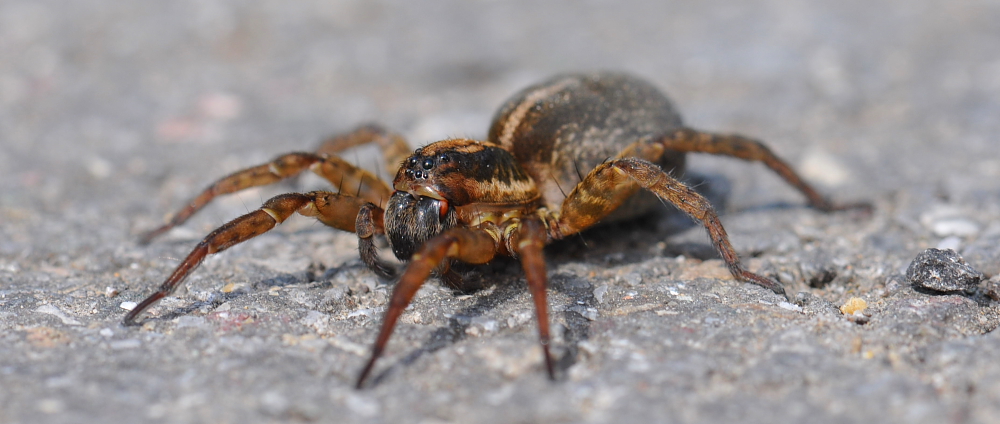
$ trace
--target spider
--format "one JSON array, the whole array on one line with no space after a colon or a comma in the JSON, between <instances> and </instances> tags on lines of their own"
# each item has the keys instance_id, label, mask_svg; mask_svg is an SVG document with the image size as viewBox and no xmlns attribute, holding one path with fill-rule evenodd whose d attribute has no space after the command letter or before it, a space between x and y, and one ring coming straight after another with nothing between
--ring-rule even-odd
<instances>
[{"instance_id":1,"label":"spider","mask_svg":"<svg viewBox=\"0 0 1000 424\"><path fill-rule=\"evenodd\" d=\"M340 190L282 194L267 200L259 209L235 219L208 234L153 293L123 317L128 326L149 307L172 292L208 256L269 231L295 213L312 217L333 228L358 234L360 259L380 277L393 278L396 269L379 258L375 238L384 236L395 257L408 263L394 288L370 357L356 383L361 388L387 343L397 321L421 285L435 272L447 280L461 279L451 268L453 261L482 265L501 255L519 258L536 311L545 367L550 378L554 379L546 298L547 277L542 247L551 242L571 236L602 222L635 217L666 201L703 224L715 248L736 278L784 294L781 283L748 271L741 263L715 211L705 198L676 179L684 170L686 151L719 154L763 163L807 197L809 205L823 211L843 210L861 205L838 205L824 198L760 142L742 136L707 133L685 127L670 100L649 83L633 76L615 73L564 74L522 90L507 101L495 115L486 141L458 138L433 142L410 153L405 139L371 124L325 141L317 151L285 154L268 163L238 171L215 182L176 213L168 223L142 236L143 243L181 224L218 195L277 182L310 170ZM397 171L391 186L336 155L344 149L374 143L381 149L386 165Z\"/></svg>"}]
</instances>

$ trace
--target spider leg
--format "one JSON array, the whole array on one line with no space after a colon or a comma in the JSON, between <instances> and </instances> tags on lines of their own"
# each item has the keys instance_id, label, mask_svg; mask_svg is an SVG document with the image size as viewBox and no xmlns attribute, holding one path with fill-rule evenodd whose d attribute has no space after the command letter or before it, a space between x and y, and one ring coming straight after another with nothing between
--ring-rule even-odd
<instances>
[{"instance_id":1,"label":"spider leg","mask_svg":"<svg viewBox=\"0 0 1000 424\"><path fill-rule=\"evenodd\" d=\"M868 203L837 204L818 193L811 185L806 182L784 161L777 156L765 145L759 141L739 135L703 132L688 128L681 128L662 138L633 144L627 148L619 157L633 156L655 162L665 150L684 152L695 152L729 156L749 161L761 162L802 193L807 199L810 206L825 212L854 209L870 210L872 206Z\"/></svg>"},{"instance_id":2,"label":"spider leg","mask_svg":"<svg viewBox=\"0 0 1000 424\"><path fill-rule=\"evenodd\" d=\"M282 155L269 163L238 171L217 181L208 187L174 215L168 223L141 236L140 241L145 243L181 224L219 195L227 194L249 188L271 184L297 175L306 170L310 170L344 191L354 194L370 202L377 204L390 197L392 190L388 185L369 172L355 166L336 156L328 156L311 153L298 152Z\"/></svg>"},{"instance_id":3,"label":"spider leg","mask_svg":"<svg viewBox=\"0 0 1000 424\"><path fill-rule=\"evenodd\" d=\"M283 194L267 200L261 208L233 220L207 235L177 267L156 292L145 299L124 317L123 324L132 325L140 314L149 307L175 290L178 285L194 270L200 265L207 255L222 251L232 246L267 232L296 212L302 215L315 217L326 225L346 231L355 231L356 217L360 209L367 203L364 199L335 193L317 191L303 194L297 193Z\"/></svg>"},{"instance_id":4,"label":"spider leg","mask_svg":"<svg viewBox=\"0 0 1000 424\"><path fill-rule=\"evenodd\" d=\"M482 264L490 261L497 252L498 245L496 236L481 228L453 228L427 241L421 249L411 257L411 261L393 290L383 321L370 358L357 380L357 388L361 388L365 380L373 368L375 362L381 355L399 317L434 269L438 268L446 259L454 259L473 264Z\"/></svg>"},{"instance_id":5,"label":"spider leg","mask_svg":"<svg viewBox=\"0 0 1000 424\"><path fill-rule=\"evenodd\" d=\"M359 254L363 262L372 270L382 277L388 279L395 276L395 269L390 265L380 260L375 243L375 235L384 235L385 232L383 224L384 210L381 208L370 203L363 205L357 215L355 228L359 239Z\"/></svg>"},{"instance_id":6,"label":"spider leg","mask_svg":"<svg viewBox=\"0 0 1000 424\"><path fill-rule=\"evenodd\" d=\"M376 143L381 151L386 169L390 173L394 172L405 160L412 150L403 137L391 132L376 124L368 124L359 127L348 133L334 136L325 140L315 153L327 155L335 155L349 148L371 143Z\"/></svg>"},{"instance_id":7,"label":"spider leg","mask_svg":"<svg viewBox=\"0 0 1000 424\"><path fill-rule=\"evenodd\" d=\"M780 283L747 271L742 265L736 252L730 243L727 234L711 204L697 192L670 176L658 166L645 160L633 158L621 158L600 164L579 183L564 201L561 210L550 228L554 231L553 238L562 238L588 228L613 211L640 188L649 190L662 200L668 202L702 223L708 232L713 244L733 275L740 280L754 283L783 295L784 289Z\"/></svg>"},{"instance_id":8,"label":"spider leg","mask_svg":"<svg viewBox=\"0 0 1000 424\"><path fill-rule=\"evenodd\" d=\"M516 249L526 276L527 284L534 300L539 328L540 343L543 350L544 360L550 379L555 380L554 366L549 347L550 343L550 329L548 316L546 295L547 279L543 248L547 239L547 232L542 222L536 218L527 218L522 220L518 233L519 238Z\"/></svg>"}]
</instances>

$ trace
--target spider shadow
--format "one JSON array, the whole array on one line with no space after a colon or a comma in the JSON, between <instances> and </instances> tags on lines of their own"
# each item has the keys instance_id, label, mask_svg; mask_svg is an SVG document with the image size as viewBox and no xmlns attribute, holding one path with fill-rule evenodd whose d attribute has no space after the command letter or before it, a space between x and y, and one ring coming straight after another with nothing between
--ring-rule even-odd
<instances>
[{"instance_id":1,"label":"spider shadow","mask_svg":"<svg viewBox=\"0 0 1000 424\"><path fill-rule=\"evenodd\" d=\"M721 259L719 252L705 235L704 241L667 240L694 228L704 230L702 223L688 216L672 205L664 204L634 219L619 221L602 222L576 235L551 243L545 251L549 264L556 264L577 262L606 263L610 265L637 263L655 257L670 256L684 256L698 260ZM719 174L707 174L687 172L682 181L707 199L719 215L723 216L730 211L728 202L733 185L726 176ZM791 203L779 201L740 208L736 212L743 213L808 208L803 204ZM757 252L750 252L751 257Z\"/></svg>"},{"instance_id":2,"label":"spider shadow","mask_svg":"<svg viewBox=\"0 0 1000 424\"><path fill-rule=\"evenodd\" d=\"M238 290L230 292L213 291L208 300L200 301L195 301L183 306L171 309L170 311L154 317L148 317L136 323L140 325L146 322L167 322L183 316L189 316L196 311L206 307L214 310L223 304L258 292L265 291L272 287L285 287L295 285L316 285L321 287L330 283L326 280L317 280L317 269L311 267L306 270L294 273L280 273L267 278L256 281L250 285L250 290Z\"/></svg>"},{"instance_id":3,"label":"spider shadow","mask_svg":"<svg viewBox=\"0 0 1000 424\"><path fill-rule=\"evenodd\" d=\"M718 258L718 253L707 239L704 243L679 241L665 244L658 254L650 253L652 247L673 236L703 225L668 203L663 204L633 219L621 221L604 221L576 235L551 243L546 250L547 260L553 264L580 262L599 263L603 261L618 264L633 263L648 259L653 256L685 256L702 260ZM731 192L731 184L726 177L718 174L702 174L687 172L682 181L707 199L721 216L728 209L728 198Z\"/></svg>"},{"instance_id":4,"label":"spider shadow","mask_svg":"<svg viewBox=\"0 0 1000 424\"><path fill-rule=\"evenodd\" d=\"M485 281L505 280L492 285L493 291L477 298L475 303L456 312L448 320L447 324L434 330L423 345L372 377L372 386L377 385L402 368L410 366L425 355L430 354L463 341L469 336L466 330L472 326L473 320L528 291L519 262L510 258L501 258L486 266L471 267L465 276L468 290L460 291L456 290L457 294L481 291L489 288L481 283ZM557 379L562 379L566 373L578 360L580 350L579 344L589 338L591 321L580 313L577 307L597 307L592 284L564 274L556 274L549 277L549 288L570 298L562 308L553 308L552 297L548 298L551 318L553 309L561 309L560 315L564 324L561 343L562 353L553 352L554 367ZM556 331L557 320L549 319L550 331ZM538 320L532 320L536 326Z\"/></svg>"},{"instance_id":5,"label":"spider shadow","mask_svg":"<svg viewBox=\"0 0 1000 424\"><path fill-rule=\"evenodd\" d=\"M565 326L562 334L564 351L562 355L555 359L555 368L558 376L565 376L569 368L578 362L580 349L579 345L590 338L592 321L581 314L578 307L596 308L598 303L594 294L593 285L588 282L562 274L551 275L549 282L549 288L568 297L571 306L563 309L561 313Z\"/></svg>"},{"instance_id":6,"label":"spider shadow","mask_svg":"<svg viewBox=\"0 0 1000 424\"><path fill-rule=\"evenodd\" d=\"M209 300L194 302L182 307L175 308L168 312L155 317L148 317L137 324L141 324L152 321L168 322L184 316L191 316L192 313L206 307L214 309L227 302L246 295L247 293L230 292L212 296Z\"/></svg>"},{"instance_id":7,"label":"spider shadow","mask_svg":"<svg viewBox=\"0 0 1000 424\"><path fill-rule=\"evenodd\" d=\"M371 381L372 386L379 385L384 380L400 369L410 366L425 355L433 353L464 340L468 337L466 330L471 327L473 319L482 316L489 311L516 297L527 290L526 283L512 283L515 277L512 268L517 261L500 259L486 265L473 267L463 276L464 280L462 288L450 287L456 295L481 291L490 287L483 284L487 273L492 273L496 279L500 278L504 280L493 285L493 291L477 298L475 303L456 312L449 318L447 324L434 330L424 344L398 361L372 376ZM444 286L449 286L441 281ZM503 269L498 270L502 265Z\"/></svg>"},{"instance_id":8,"label":"spider shadow","mask_svg":"<svg viewBox=\"0 0 1000 424\"><path fill-rule=\"evenodd\" d=\"M546 261L550 270L561 264L588 261L593 262L594 258L615 257L614 264L636 263L654 256L675 256L682 255L703 260L720 258L719 253L710 242L674 242L657 249L658 253L650 253L652 246L656 246L671 236L684 232L695 227L702 227L702 223L686 215L670 205L665 205L633 220L604 223L585 231L578 236L555 242L546 247ZM549 288L568 297L569 306L561 312L564 324L563 343L564 352L556 361L556 370L559 375L565 376L567 370L578 361L581 343L590 338L592 321L581 313L582 308L598 308L599 304L594 293L594 285L584 279L570 275L549 273ZM707 199L721 216L726 213L732 185L726 177L718 174L708 174L688 173L683 180ZM798 204L777 202L743 209L740 212L750 211L803 208Z\"/></svg>"},{"instance_id":9,"label":"spider shadow","mask_svg":"<svg viewBox=\"0 0 1000 424\"><path fill-rule=\"evenodd\" d=\"M585 261L593 261L594 257L623 255L616 263L638 262L654 255L649 253L650 248L668 237L702 225L673 207L666 205L636 219L602 224L583 232L579 236L557 241L546 247L545 254L547 264L550 270L561 264ZM504 279L494 285L494 291L478 298L474 304L455 313L445 325L434 330L425 344L373 376L372 384L377 385L400 369L411 365L424 356L460 342L468 337L466 331L472 324L473 319L512 299L527 290L518 261L508 258L499 258L489 265L473 267L469 274L479 277L478 286L474 280L460 292L471 293L484 289L483 281ZM562 343L563 353L553 358L557 379L565 376L568 369L578 362L580 350L579 345L590 338L592 322L580 312L580 308L598 308L598 303L593 293L594 286L585 280L564 274L549 273L549 289L568 297L568 304L560 311L563 326ZM684 181L709 200L720 214L724 214L732 185L724 176L689 173ZM718 252L710 243L681 242L668 244L657 256L674 256L681 255L701 259L719 258ZM797 205L783 204L758 206L754 208L791 208ZM554 317L552 300L549 296L550 316ZM488 277L492 268L493 278ZM551 327L557 320L550 320Z\"/></svg>"}]
</instances>

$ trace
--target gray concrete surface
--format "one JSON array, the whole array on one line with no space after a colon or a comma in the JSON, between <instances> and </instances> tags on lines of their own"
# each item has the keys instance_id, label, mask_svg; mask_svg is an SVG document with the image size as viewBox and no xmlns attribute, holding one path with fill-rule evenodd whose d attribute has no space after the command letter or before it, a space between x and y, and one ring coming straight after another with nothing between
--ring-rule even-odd
<instances>
[{"instance_id":1,"label":"gray concrete surface","mask_svg":"<svg viewBox=\"0 0 1000 424\"><path fill-rule=\"evenodd\" d=\"M2 0L0 15L0 423L160 422L169 423L340 422L462 423L595 422L897 423L998 422L1000 403L998 304L987 295L1000 279L1000 2L984 1L504 1L194 1L149 2ZM121 304L148 295L205 233L277 193L323 186L311 178L223 198L183 227L147 247L135 240L216 177L287 151L309 149L323 137L374 120L406 134L415 146L446 136L484 136L493 109L512 92L557 71L618 68L645 76L671 93L690 125L759 136L836 200L872 200L877 211L867 219L847 213L823 214L804 207L801 197L762 167L720 158L696 157L691 166L703 189L728 205L723 223L750 267L784 282L791 301L730 279L710 249L704 231L665 216L598 230L548 249L551 305L561 381L549 382L542 369L530 301L517 265L502 262L481 272L484 290L459 295L432 282L423 289L398 328L368 390L353 390L391 287L360 265L353 238L302 218L206 262L179 293L158 305L141 328L123 328ZM953 248L988 278L974 294L913 290L904 274L914 256L929 247ZM852 298L865 299L868 309L847 316L838 309Z\"/></svg>"}]
</instances>

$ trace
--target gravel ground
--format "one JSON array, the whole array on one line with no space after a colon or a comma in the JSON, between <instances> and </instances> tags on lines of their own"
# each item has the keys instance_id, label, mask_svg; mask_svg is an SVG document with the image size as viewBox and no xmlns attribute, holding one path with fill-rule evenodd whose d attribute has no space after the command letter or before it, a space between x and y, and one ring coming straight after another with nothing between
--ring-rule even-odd
<instances>
[{"instance_id":1,"label":"gravel ground","mask_svg":"<svg viewBox=\"0 0 1000 424\"><path fill-rule=\"evenodd\" d=\"M1000 3L995 0L938 2L927 0L610 2L606 1L191 1L147 2L3 0L0 11L0 423L159 422L179 423L332 422L636 422L991 423L1000 418L1000 301L1000 33ZM503 262L475 271L482 290L458 294L434 281L421 290L397 329L368 389L352 388L374 337L393 282L380 280L357 259L355 238L301 218L205 262L181 290L154 307L142 327L121 327L122 303L138 301L150 293L205 233L278 193L324 187L311 177L220 199L185 225L145 247L135 240L215 178L288 151L312 149L322 137L374 120L406 135L414 146L449 136L484 137L494 108L516 90L560 71L620 68L644 76L669 92L691 126L760 137L835 200L870 200L877 208L869 217L848 213L823 214L805 207L800 196L762 166L700 155L691 159L692 180L724 210L723 223L750 268L784 282L790 299L731 279L700 228L668 214L597 229L548 248L552 325L560 379L551 383L544 374L529 295L516 263ZM357 152L351 159L364 163L371 152ZM962 274L962 284L937 277Z\"/></svg>"}]
</instances>

